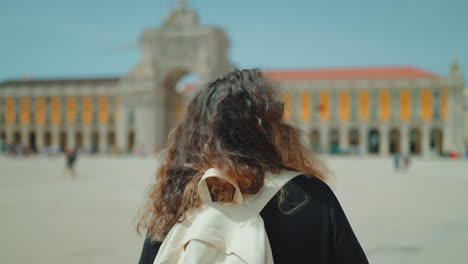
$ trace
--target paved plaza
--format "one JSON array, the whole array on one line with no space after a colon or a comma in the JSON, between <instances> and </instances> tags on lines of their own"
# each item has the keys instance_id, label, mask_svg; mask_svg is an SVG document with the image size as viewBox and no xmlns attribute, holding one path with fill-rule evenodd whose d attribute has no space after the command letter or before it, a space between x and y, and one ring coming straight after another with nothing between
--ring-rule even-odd
<instances>
[{"instance_id":1,"label":"paved plaza","mask_svg":"<svg viewBox=\"0 0 468 264\"><path fill-rule=\"evenodd\" d=\"M144 198L145 189L151 181L157 164L154 157L132 157L80 156L77 163L77 179L64 175L64 158L35 157L31 158L8 158L0 155L0 210L1 216L0 235L0 263L106 263L119 264L136 263L140 253L143 239L136 234L135 227L136 214ZM443 159L425 160L414 159L410 171L395 173L389 158L325 157L334 174L330 182L371 262L376 264L399 263L425 264L434 263L468 263L468 161Z\"/></svg>"}]
</instances>

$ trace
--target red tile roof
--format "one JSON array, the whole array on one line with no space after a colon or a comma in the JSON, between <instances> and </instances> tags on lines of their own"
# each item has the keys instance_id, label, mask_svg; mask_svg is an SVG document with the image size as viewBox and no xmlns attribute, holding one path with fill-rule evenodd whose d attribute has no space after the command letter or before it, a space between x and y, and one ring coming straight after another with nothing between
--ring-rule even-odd
<instances>
[{"instance_id":1,"label":"red tile roof","mask_svg":"<svg viewBox=\"0 0 468 264\"><path fill-rule=\"evenodd\" d=\"M410 67L383 67L379 68L360 68L338 69L327 69L305 70L265 71L265 75L271 79L277 81L309 81L332 80L365 80L388 79L416 79L423 78L436 79L441 78L434 74Z\"/></svg>"},{"instance_id":2,"label":"red tile roof","mask_svg":"<svg viewBox=\"0 0 468 264\"><path fill-rule=\"evenodd\" d=\"M107 78L93 78L71 79L27 79L11 80L3 82L0 82L0 87L10 87L27 86L32 87L30 86L35 86L48 87L56 85L60 86L67 85L114 85L118 83L119 79L118 77L109 77Z\"/></svg>"},{"instance_id":3,"label":"red tile roof","mask_svg":"<svg viewBox=\"0 0 468 264\"><path fill-rule=\"evenodd\" d=\"M436 79L441 77L437 75L411 67L377 67L373 68L359 68L337 69L325 69L303 70L287 70L265 71L265 75L272 80L277 81L317 81L326 80L330 81L345 80L366 80L389 79L417 79L421 78ZM184 93L193 91L197 87L193 84L187 84L184 88Z\"/></svg>"}]
</instances>

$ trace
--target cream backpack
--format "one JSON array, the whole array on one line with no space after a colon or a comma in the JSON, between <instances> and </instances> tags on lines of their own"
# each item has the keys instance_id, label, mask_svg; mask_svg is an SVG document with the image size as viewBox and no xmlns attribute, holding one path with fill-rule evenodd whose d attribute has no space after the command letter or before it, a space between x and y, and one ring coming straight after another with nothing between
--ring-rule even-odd
<instances>
[{"instance_id":1,"label":"cream backpack","mask_svg":"<svg viewBox=\"0 0 468 264\"><path fill-rule=\"evenodd\" d=\"M273 263L272 253L263 220L259 213L275 194L290 180L301 173L294 171L285 171L279 174L266 173L264 185L260 191L254 195L242 194L237 183L215 168L210 168L203 175L198 185L198 190L202 203L201 207L189 214L183 222L175 224L164 240L155 259L154 264L167 264L171 263L184 264L216 264L221 263L234 264L269 264ZM233 203L227 204L213 202L207 187L206 179L212 177L219 177L231 183L236 189Z\"/></svg>"}]
</instances>

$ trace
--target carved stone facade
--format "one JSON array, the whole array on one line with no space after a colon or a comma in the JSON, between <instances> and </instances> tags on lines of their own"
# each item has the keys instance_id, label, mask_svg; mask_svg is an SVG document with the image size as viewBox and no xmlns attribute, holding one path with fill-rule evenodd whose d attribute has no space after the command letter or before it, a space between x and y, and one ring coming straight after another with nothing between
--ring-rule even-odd
<instances>
[{"instance_id":1,"label":"carved stone facade","mask_svg":"<svg viewBox=\"0 0 468 264\"><path fill-rule=\"evenodd\" d=\"M160 28L146 30L143 34L140 41L141 47L141 62L121 81L118 89L123 98L121 111L124 116L129 109L135 110L136 150L144 152L152 151L161 147L167 139L169 130L173 127L176 119L177 104L184 104L182 96L176 92L175 85L184 75L192 73L197 76L200 83L204 83L233 69L228 59L229 42L223 30L218 28L199 25L197 16L194 10L188 10L184 6L170 13ZM124 123L119 123L119 135L125 135L126 128ZM121 146L125 145L123 138L119 138L118 142Z\"/></svg>"}]
</instances>

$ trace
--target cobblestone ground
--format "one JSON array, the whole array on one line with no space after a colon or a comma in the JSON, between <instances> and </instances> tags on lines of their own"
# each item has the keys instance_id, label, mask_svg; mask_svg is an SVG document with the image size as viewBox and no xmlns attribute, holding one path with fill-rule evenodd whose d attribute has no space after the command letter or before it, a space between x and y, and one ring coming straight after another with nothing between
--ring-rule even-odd
<instances>
[{"instance_id":1,"label":"cobblestone ground","mask_svg":"<svg viewBox=\"0 0 468 264\"><path fill-rule=\"evenodd\" d=\"M136 234L134 226L137 211L143 200L145 189L151 181L156 165L155 158L125 157L97 157L81 156L77 164L77 176L74 180L64 174L64 158L35 157L31 158L12 158L0 157L0 210L1 216L0 235L0 263L137 263L143 239ZM347 158L325 157L334 174L330 182L369 258L371 263L381 264L392 263L468 263L468 205L468 161L434 160L414 160L410 171L397 173L391 168L391 159L369 158Z\"/></svg>"}]
</instances>

